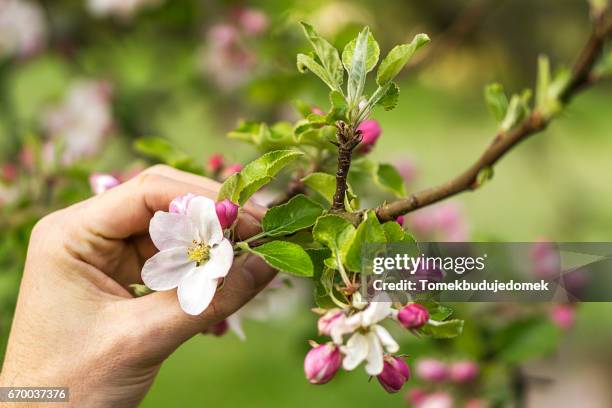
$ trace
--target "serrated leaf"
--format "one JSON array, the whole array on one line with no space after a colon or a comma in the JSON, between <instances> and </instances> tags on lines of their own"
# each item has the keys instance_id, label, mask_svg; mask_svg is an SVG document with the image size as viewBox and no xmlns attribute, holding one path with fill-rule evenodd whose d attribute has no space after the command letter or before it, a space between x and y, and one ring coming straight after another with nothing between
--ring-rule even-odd
<instances>
[{"instance_id":1,"label":"serrated leaf","mask_svg":"<svg viewBox=\"0 0 612 408\"><path fill-rule=\"evenodd\" d=\"M381 99L375 104L383 107L387 111L394 109L397 105L399 100L400 90L397 84L393 82L390 82L386 90Z\"/></svg>"},{"instance_id":2,"label":"serrated leaf","mask_svg":"<svg viewBox=\"0 0 612 408\"><path fill-rule=\"evenodd\" d=\"M343 81L343 72L339 54L337 49L317 33L312 26L304 22L301 22L305 35L311 44L323 68L326 72L333 85L332 89L340 89Z\"/></svg>"},{"instance_id":3,"label":"serrated leaf","mask_svg":"<svg viewBox=\"0 0 612 408\"><path fill-rule=\"evenodd\" d=\"M330 174L319 172L314 172L301 179L304 184L318 193L325 198L331 203L336 187L336 180L334 176Z\"/></svg>"},{"instance_id":4,"label":"serrated leaf","mask_svg":"<svg viewBox=\"0 0 612 408\"><path fill-rule=\"evenodd\" d=\"M332 106L332 109L328 115L327 119L329 123L333 122L337 120L346 120L346 113L348 106L345 97L340 92L336 91L331 91L329 95L330 102Z\"/></svg>"},{"instance_id":5,"label":"serrated leaf","mask_svg":"<svg viewBox=\"0 0 612 408\"><path fill-rule=\"evenodd\" d=\"M485 100L489 109L498 123L501 123L505 117L508 109L508 100L506 96L502 85L497 83L486 85L484 93Z\"/></svg>"},{"instance_id":6,"label":"serrated leaf","mask_svg":"<svg viewBox=\"0 0 612 408\"><path fill-rule=\"evenodd\" d=\"M325 269L325 265L324 261L331 256L331 251L327 248L310 248L306 250L307 254L309 255L313 264L313 278L320 279Z\"/></svg>"},{"instance_id":7,"label":"serrated leaf","mask_svg":"<svg viewBox=\"0 0 612 408\"><path fill-rule=\"evenodd\" d=\"M297 68L300 73L305 73L309 71L313 73L319 77L330 89L334 90L338 89L338 87L334 80L331 78L325 68L319 64L311 57L307 55L303 54L297 54Z\"/></svg>"},{"instance_id":8,"label":"serrated leaf","mask_svg":"<svg viewBox=\"0 0 612 408\"><path fill-rule=\"evenodd\" d=\"M356 40L351 56L350 66L348 70L348 83L347 87L348 99L351 106L356 106L357 102L361 96L365 85L366 73L367 73L366 68L367 50L369 34L369 28L365 27L359 34Z\"/></svg>"},{"instance_id":9,"label":"serrated leaf","mask_svg":"<svg viewBox=\"0 0 612 408\"><path fill-rule=\"evenodd\" d=\"M245 243L238 244L241 248L259 256L270 266L280 271L302 277L312 277L314 272L312 260L306 251L300 246L296 244L284 241L272 241L256 247L250 247Z\"/></svg>"},{"instance_id":10,"label":"serrated leaf","mask_svg":"<svg viewBox=\"0 0 612 408\"><path fill-rule=\"evenodd\" d=\"M386 237L388 243L402 242L411 243L416 243L415 239L408 233L395 221L390 221L383 224L382 223L382 227Z\"/></svg>"},{"instance_id":11,"label":"serrated leaf","mask_svg":"<svg viewBox=\"0 0 612 408\"><path fill-rule=\"evenodd\" d=\"M313 237L315 240L331 250L334 258L344 260L346 255L346 251L350 245L354 237L356 229L349 221L342 217L330 214L319 217L313 228Z\"/></svg>"},{"instance_id":12,"label":"serrated leaf","mask_svg":"<svg viewBox=\"0 0 612 408\"><path fill-rule=\"evenodd\" d=\"M320 215L323 213L323 209L320 205L303 195L297 195L286 203L269 209L266 213L262 221L263 231L269 236L278 236L287 235L303 229L312 226Z\"/></svg>"},{"instance_id":13,"label":"serrated leaf","mask_svg":"<svg viewBox=\"0 0 612 408\"><path fill-rule=\"evenodd\" d=\"M437 322L433 325L430 321L418 331L423 334L431 337L435 339L448 339L456 337L460 335L463 332L464 320L454 319L441 322Z\"/></svg>"},{"instance_id":14,"label":"serrated leaf","mask_svg":"<svg viewBox=\"0 0 612 408\"><path fill-rule=\"evenodd\" d=\"M368 31L367 44L365 66L366 73L371 71L376 65L378 61L380 53L380 48L372 33ZM348 43L343 50L342 55L342 62L347 72L350 72L357 42L357 37Z\"/></svg>"},{"instance_id":15,"label":"serrated leaf","mask_svg":"<svg viewBox=\"0 0 612 408\"><path fill-rule=\"evenodd\" d=\"M172 166L190 160L188 155L178 149L168 141L162 138L154 137L150 137L144 138L137 139L134 143L134 148L140 153L158 160Z\"/></svg>"},{"instance_id":16,"label":"serrated leaf","mask_svg":"<svg viewBox=\"0 0 612 408\"><path fill-rule=\"evenodd\" d=\"M241 121L235 129L227 133L227 136L230 138L240 140L257 145L260 143L260 139L261 129L262 123L251 121Z\"/></svg>"},{"instance_id":17,"label":"serrated leaf","mask_svg":"<svg viewBox=\"0 0 612 408\"><path fill-rule=\"evenodd\" d=\"M394 166L384 163L379 163L375 168L374 175L373 173L375 183L380 187L392 193L398 197L404 197L406 193L404 180Z\"/></svg>"},{"instance_id":18,"label":"serrated leaf","mask_svg":"<svg viewBox=\"0 0 612 408\"><path fill-rule=\"evenodd\" d=\"M349 269L353 272L363 272L362 257L362 251L365 245L379 243L383 244L387 242L385 232L374 212L370 210L366 214L365 218L358 226L353 240L347 251L346 258L346 263Z\"/></svg>"},{"instance_id":19,"label":"serrated leaf","mask_svg":"<svg viewBox=\"0 0 612 408\"><path fill-rule=\"evenodd\" d=\"M222 186L218 198L220 200L227 198L242 205L250 198L252 194L271 181L274 176L284 167L304 154L300 152L291 150L276 150L265 154L245 166L242 170L226 180Z\"/></svg>"},{"instance_id":20,"label":"serrated leaf","mask_svg":"<svg viewBox=\"0 0 612 408\"><path fill-rule=\"evenodd\" d=\"M381 86L386 84L394 79L399 73L418 49L430 41L429 37L425 34L419 34L414 37L411 43L399 45L395 46L383 60L378 68L376 81Z\"/></svg>"}]
</instances>

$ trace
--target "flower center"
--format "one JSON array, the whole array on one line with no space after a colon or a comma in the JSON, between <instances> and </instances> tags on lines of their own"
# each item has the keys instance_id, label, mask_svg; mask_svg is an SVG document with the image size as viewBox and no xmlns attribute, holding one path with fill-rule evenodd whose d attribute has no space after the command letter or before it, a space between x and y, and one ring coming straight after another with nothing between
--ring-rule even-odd
<instances>
[{"instance_id":1,"label":"flower center","mask_svg":"<svg viewBox=\"0 0 612 408\"><path fill-rule=\"evenodd\" d=\"M188 258L192 261L196 262L197 266L199 266L204 263L210 259L210 246L207 245L201 242L198 242L194 240L192 244L187 251Z\"/></svg>"}]
</instances>

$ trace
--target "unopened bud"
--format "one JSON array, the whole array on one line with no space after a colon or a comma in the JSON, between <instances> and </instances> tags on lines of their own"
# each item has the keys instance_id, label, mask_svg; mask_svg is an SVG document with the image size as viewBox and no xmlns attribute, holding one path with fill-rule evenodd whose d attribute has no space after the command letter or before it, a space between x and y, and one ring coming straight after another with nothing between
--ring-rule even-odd
<instances>
[{"instance_id":1,"label":"unopened bud","mask_svg":"<svg viewBox=\"0 0 612 408\"><path fill-rule=\"evenodd\" d=\"M208 171L212 173L216 173L220 172L224 164L224 158L222 154L217 153L210 156L208 160L207 167Z\"/></svg>"},{"instance_id":2,"label":"unopened bud","mask_svg":"<svg viewBox=\"0 0 612 408\"><path fill-rule=\"evenodd\" d=\"M304 362L304 369L306 377L311 384L323 384L329 382L334 376L338 370L341 364L341 354L339 348L331 343L326 343L328 344L319 345L310 350L306 356Z\"/></svg>"},{"instance_id":3,"label":"unopened bud","mask_svg":"<svg viewBox=\"0 0 612 408\"><path fill-rule=\"evenodd\" d=\"M401 390L401 389L410 376L409 368L405 361L402 358L393 356L385 356L383 371L377 377L378 381L387 392L391 393L395 393Z\"/></svg>"},{"instance_id":4,"label":"unopened bud","mask_svg":"<svg viewBox=\"0 0 612 408\"><path fill-rule=\"evenodd\" d=\"M382 130L377 120L369 119L362 122L357 128L357 130L361 131L362 136L362 140L360 144L359 151L363 153L367 153L371 151L381 134Z\"/></svg>"},{"instance_id":5,"label":"unopened bud","mask_svg":"<svg viewBox=\"0 0 612 408\"><path fill-rule=\"evenodd\" d=\"M551 319L554 324L560 328L564 330L569 330L573 326L575 319L575 309L571 305L565 304L557 304L552 307L550 314Z\"/></svg>"},{"instance_id":6,"label":"unopened bud","mask_svg":"<svg viewBox=\"0 0 612 408\"><path fill-rule=\"evenodd\" d=\"M405 219L405 216L403 215L401 215L396 218L396 222L401 226L403 227Z\"/></svg>"},{"instance_id":7,"label":"unopened bud","mask_svg":"<svg viewBox=\"0 0 612 408\"><path fill-rule=\"evenodd\" d=\"M427 309L423 306L417 303L411 303L402 308L398 313L397 319L404 327L411 330L420 328L428 322L429 318L429 313Z\"/></svg>"},{"instance_id":8,"label":"unopened bud","mask_svg":"<svg viewBox=\"0 0 612 408\"><path fill-rule=\"evenodd\" d=\"M448 369L445 363L435 359L423 359L417 362L416 369L417 375L424 380L428 381L437 382L443 381L447 379L448 375Z\"/></svg>"},{"instance_id":9,"label":"unopened bud","mask_svg":"<svg viewBox=\"0 0 612 408\"><path fill-rule=\"evenodd\" d=\"M475 380L478 375L479 371L479 367L475 362L469 361L462 361L454 363L450 366L450 377L452 381L459 383L466 383Z\"/></svg>"},{"instance_id":10,"label":"unopened bud","mask_svg":"<svg viewBox=\"0 0 612 408\"><path fill-rule=\"evenodd\" d=\"M226 229L230 227L236 219L238 214L238 210L239 206L235 204L228 199L216 203L216 211L219 221L221 225L222 229Z\"/></svg>"}]
</instances>

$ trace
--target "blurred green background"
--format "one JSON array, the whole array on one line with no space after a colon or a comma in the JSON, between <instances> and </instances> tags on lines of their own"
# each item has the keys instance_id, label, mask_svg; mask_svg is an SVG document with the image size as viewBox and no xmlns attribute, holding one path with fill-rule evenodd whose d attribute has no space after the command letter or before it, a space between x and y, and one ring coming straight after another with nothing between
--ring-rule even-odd
<instances>
[{"instance_id":1,"label":"blurred green background","mask_svg":"<svg viewBox=\"0 0 612 408\"><path fill-rule=\"evenodd\" d=\"M445 181L474 162L495 134L496 126L482 99L483 86L492 81L502 82L510 93L534 85L538 53L548 53L554 65L571 64L589 33L589 10L586 1L526 0L398 1L172 1L152 2L134 10L107 8L93 13L90 1L28 1L37 14L14 22L16 29L7 24L8 6L0 6L0 163L18 166L17 182L4 173L0 198L0 326L2 343L6 343L29 231L38 216L91 195L86 179L91 172L121 172L151 163L131 147L136 139L149 136L162 137L204 166L211 153L222 153L228 162L246 162L257 155L251 147L224 137L241 118L266 121L297 118L291 102L298 98L327 109L327 96L323 85L311 75L298 75L294 55L307 49L297 21L307 20L340 48L353 37L361 25L369 24L384 53L395 44L408 41L418 32L427 32L432 39L431 48L402 74L400 103L396 111L374 113L384 131L371 157L398 163L409 162L417 171L408 191ZM612 236L612 155L612 85L605 82L579 96L547 130L522 144L496 166L494 179L479 190L453 199L468 225L472 240L531 241L544 237L558 241L608 241ZM214 405L220 407L405 405L401 396L385 394L360 371L343 375L324 387L310 386L304 379L302 365L308 338L315 336L316 316L308 311L310 299L306 296L290 317L246 324L247 339L244 343L231 334L218 338L203 335L188 342L168 360L142 406L153 407ZM33 170L24 165L23 149L43 152L46 142L58 143L45 116L64 102L76 82L100 81L110 87L111 126L105 130L99 148L70 163L60 160L47 169L40 156ZM562 339L561 355L568 366L592 367L610 361L609 342L612 337L611 306L590 303L581 308L577 326ZM411 358L455 346L405 339ZM30 36L36 39L30 47L9 46L11 37ZM248 24L244 22L245 10L258 13ZM21 33L39 24L40 33ZM466 356L474 348L457 346Z\"/></svg>"}]
</instances>

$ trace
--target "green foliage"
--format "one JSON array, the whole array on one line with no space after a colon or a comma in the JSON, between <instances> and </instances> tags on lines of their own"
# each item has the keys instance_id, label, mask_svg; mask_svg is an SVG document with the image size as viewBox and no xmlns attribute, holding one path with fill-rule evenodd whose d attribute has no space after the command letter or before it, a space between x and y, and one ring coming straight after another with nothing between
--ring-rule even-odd
<instances>
[{"instance_id":1,"label":"green foliage","mask_svg":"<svg viewBox=\"0 0 612 408\"><path fill-rule=\"evenodd\" d=\"M553 352L557 346L560 335L560 330L549 321L538 317L518 320L510 324L497 333L493 340L495 348L500 351L499 355L501 359L507 362L514 363L544 356Z\"/></svg>"},{"instance_id":2,"label":"green foliage","mask_svg":"<svg viewBox=\"0 0 612 408\"><path fill-rule=\"evenodd\" d=\"M387 242L385 231L378 220L374 211L369 210L366 214L364 219L358 226L354 237L348 249L346 256L346 264L351 271L356 272L364 272L364 266L362 261L363 255L363 249L365 245L378 243L383 244Z\"/></svg>"},{"instance_id":3,"label":"green foliage","mask_svg":"<svg viewBox=\"0 0 612 408\"><path fill-rule=\"evenodd\" d=\"M289 242L277 240L266 243L255 247L250 247L246 242L236 244L242 249L257 255L263 259L266 263L282 272L302 277L312 277L314 272L312 260L306 251L299 245Z\"/></svg>"},{"instance_id":4,"label":"green foliage","mask_svg":"<svg viewBox=\"0 0 612 408\"><path fill-rule=\"evenodd\" d=\"M268 236L272 237L286 235L293 233L313 225L319 216L323 213L323 209L320 205L303 195L297 195L286 203L269 209L266 213L262 221L263 232Z\"/></svg>"},{"instance_id":5,"label":"green foliage","mask_svg":"<svg viewBox=\"0 0 612 408\"><path fill-rule=\"evenodd\" d=\"M547 56L541 55L538 60L538 70L536 92L536 108L544 117L551 117L559 113L563 108L562 103L559 98L562 93L568 84L571 77L571 72L566 68L560 68L553 76L551 73L550 62Z\"/></svg>"},{"instance_id":6,"label":"green foliage","mask_svg":"<svg viewBox=\"0 0 612 408\"><path fill-rule=\"evenodd\" d=\"M193 171L197 171L190 156L181 151L168 141L162 138L154 137L137 139L134 143L134 149L138 152L149 157L159 160L161 162L180 169Z\"/></svg>"},{"instance_id":7,"label":"green foliage","mask_svg":"<svg viewBox=\"0 0 612 408\"><path fill-rule=\"evenodd\" d=\"M349 67L347 67L348 75L347 96L349 109L354 108L357 104L364 90L367 70L368 48L370 35L368 27L365 27L359 34L355 41L355 45L351 55L351 62Z\"/></svg>"},{"instance_id":8,"label":"green foliage","mask_svg":"<svg viewBox=\"0 0 612 408\"><path fill-rule=\"evenodd\" d=\"M341 216L329 214L322 216L317 220L313 229L313 238L320 243L331 250L333 261L337 263L345 261L347 252L355 236L356 230L354 226L347 220Z\"/></svg>"},{"instance_id":9,"label":"green foliage","mask_svg":"<svg viewBox=\"0 0 612 408\"><path fill-rule=\"evenodd\" d=\"M245 166L240 172L233 175L225 181L220 190L217 198L218 200L229 199L234 202L242 205L259 189L270 182L275 175L284 167L304 155L300 152L291 150L278 150L264 154L259 158Z\"/></svg>"},{"instance_id":10,"label":"green foliage","mask_svg":"<svg viewBox=\"0 0 612 408\"><path fill-rule=\"evenodd\" d=\"M305 185L313 190L319 194L323 197L330 203L331 203L335 190L335 186L336 180L334 176L330 174L326 173L318 172L314 172L305 177L301 180Z\"/></svg>"},{"instance_id":11,"label":"green foliage","mask_svg":"<svg viewBox=\"0 0 612 408\"><path fill-rule=\"evenodd\" d=\"M385 85L396 77L418 49L427 44L430 40L426 34L419 34L414 37L411 43L399 45L395 46L383 60L381 63L377 72L376 82L381 86Z\"/></svg>"},{"instance_id":12,"label":"green foliage","mask_svg":"<svg viewBox=\"0 0 612 408\"><path fill-rule=\"evenodd\" d=\"M500 125L500 131L506 132L519 124L528 117L531 112L531 108L529 106L529 102L531 98L532 94L531 90L526 89L519 95L516 94L512 96L504 119Z\"/></svg>"},{"instance_id":13,"label":"green foliage","mask_svg":"<svg viewBox=\"0 0 612 408\"><path fill-rule=\"evenodd\" d=\"M398 197L402 197L406 195L404 180L394 166L384 163L378 163L374 173L374 180L377 185L386 190L389 191Z\"/></svg>"},{"instance_id":14,"label":"green foliage","mask_svg":"<svg viewBox=\"0 0 612 408\"><path fill-rule=\"evenodd\" d=\"M485 99L486 103L494 117L497 122L501 123L505 117L508 109L508 100L506 96L502 85L498 83L494 83L486 86L484 91Z\"/></svg>"},{"instance_id":15,"label":"green foliage","mask_svg":"<svg viewBox=\"0 0 612 408\"><path fill-rule=\"evenodd\" d=\"M408 233L395 221L389 221L381 225L385 234L386 242L390 243L401 242L410 243L414 243L415 239Z\"/></svg>"},{"instance_id":16,"label":"green foliage","mask_svg":"<svg viewBox=\"0 0 612 408\"><path fill-rule=\"evenodd\" d=\"M378 61L380 53L380 49L378 44L371 32L368 31L365 67L366 72L370 72L376 65ZM347 72L351 72L355 50L357 43L357 38L350 41L345 47L342 53L342 62Z\"/></svg>"},{"instance_id":17,"label":"green foliage","mask_svg":"<svg viewBox=\"0 0 612 408\"><path fill-rule=\"evenodd\" d=\"M394 82L390 82L384 86L384 93L381 98L374 102L373 100L373 105L378 105L384 108L384 110L389 111L393 109L397 106L399 100L400 90L398 85Z\"/></svg>"},{"instance_id":18,"label":"green foliage","mask_svg":"<svg viewBox=\"0 0 612 408\"><path fill-rule=\"evenodd\" d=\"M293 134L293 125L288 122L279 122L270 127L264 123L248 121L244 121L239 124L237 128L227 134L228 138L237 139L252 144L264 150L273 150L285 148L296 145Z\"/></svg>"},{"instance_id":19,"label":"green foliage","mask_svg":"<svg viewBox=\"0 0 612 408\"><path fill-rule=\"evenodd\" d=\"M343 72L339 54L336 48L331 45L328 41L318 35L312 26L302 21L302 25L304 33L313 48L326 76L330 82L330 88L340 90L343 80Z\"/></svg>"},{"instance_id":20,"label":"green foliage","mask_svg":"<svg viewBox=\"0 0 612 408\"><path fill-rule=\"evenodd\" d=\"M430 336L435 339L448 339L456 337L460 335L463 331L464 321L457 319L435 322L431 321L417 331L425 335Z\"/></svg>"}]
</instances>

